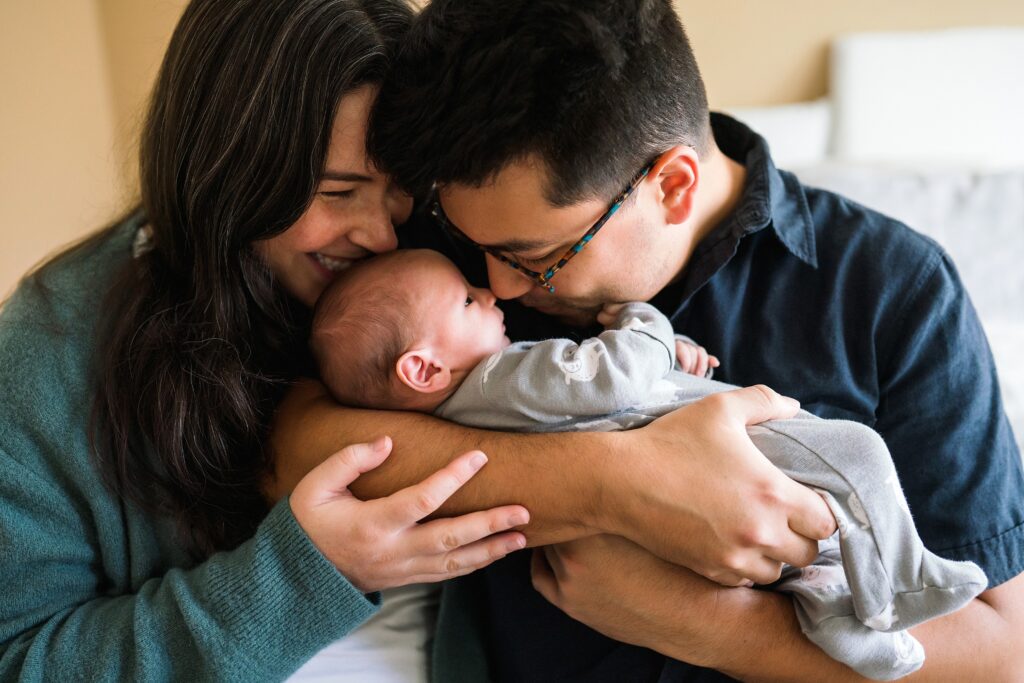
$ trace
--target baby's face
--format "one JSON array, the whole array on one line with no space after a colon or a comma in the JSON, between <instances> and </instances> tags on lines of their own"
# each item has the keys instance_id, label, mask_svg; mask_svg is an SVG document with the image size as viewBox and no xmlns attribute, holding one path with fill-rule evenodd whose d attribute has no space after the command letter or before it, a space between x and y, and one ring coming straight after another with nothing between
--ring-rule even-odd
<instances>
[{"instance_id":1,"label":"baby's face","mask_svg":"<svg viewBox=\"0 0 1024 683\"><path fill-rule=\"evenodd\" d=\"M409 267L408 285L415 294L420 328L417 335L419 342L431 345L443 361L454 370L469 370L487 357L507 347L510 342L505 333L504 314L496 305L496 298L490 290L471 286L450 260L435 252L423 251Z\"/></svg>"}]
</instances>

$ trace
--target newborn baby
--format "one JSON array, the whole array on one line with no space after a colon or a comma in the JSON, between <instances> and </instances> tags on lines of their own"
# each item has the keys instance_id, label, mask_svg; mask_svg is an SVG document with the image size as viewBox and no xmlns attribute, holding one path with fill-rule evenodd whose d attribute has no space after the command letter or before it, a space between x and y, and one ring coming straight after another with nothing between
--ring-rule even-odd
<instances>
[{"instance_id":1,"label":"newborn baby","mask_svg":"<svg viewBox=\"0 0 1024 683\"><path fill-rule=\"evenodd\" d=\"M607 306L599 319L606 331L579 344L566 339L511 344L505 333L502 314L491 291L472 287L448 258L428 250L403 250L370 259L344 271L318 300L310 342L324 382L339 402L358 407L423 411L469 426L520 431L617 430L639 427L680 406L735 387L676 370L676 336L668 319L647 303ZM943 559L925 549L915 529L890 456L880 436L854 421L822 420L802 411L795 419L768 422L748 429L754 444L788 476L819 491L837 519L838 534L819 545L819 558L807 568L786 567L774 588L792 594L803 633L828 654L871 679L889 680L907 675L923 665L924 649L905 629L962 607L985 588L988 580L976 564ZM699 373L716 362L703 358L690 364Z\"/></svg>"}]
</instances>

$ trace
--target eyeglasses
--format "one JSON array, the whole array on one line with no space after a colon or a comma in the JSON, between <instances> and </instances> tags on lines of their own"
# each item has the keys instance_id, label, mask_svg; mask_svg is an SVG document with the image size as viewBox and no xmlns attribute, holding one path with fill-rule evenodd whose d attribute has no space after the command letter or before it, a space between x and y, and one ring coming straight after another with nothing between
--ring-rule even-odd
<instances>
[{"instance_id":1,"label":"eyeglasses","mask_svg":"<svg viewBox=\"0 0 1024 683\"><path fill-rule=\"evenodd\" d=\"M559 271L576 255L582 251L634 191L651 170L654 162L646 166L631 180L629 184L613 201L606 211L586 232L578 241L574 244L551 266L541 271L535 271L519 263L514 256L508 255L493 247L479 244L472 240L449 220L444 212L436 193L431 206L431 213L446 232L486 253L535 282L550 293L554 293L555 289L550 283L551 278Z\"/></svg>"}]
</instances>

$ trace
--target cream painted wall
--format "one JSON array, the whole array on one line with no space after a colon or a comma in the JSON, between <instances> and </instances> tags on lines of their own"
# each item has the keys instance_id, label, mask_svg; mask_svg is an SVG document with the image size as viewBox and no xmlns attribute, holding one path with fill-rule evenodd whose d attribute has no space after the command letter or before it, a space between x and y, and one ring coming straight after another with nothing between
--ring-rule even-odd
<instances>
[{"instance_id":1,"label":"cream painted wall","mask_svg":"<svg viewBox=\"0 0 1024 683\"><path fill-rule=\"evenodd\" d=\"M96 5L86 0L24 2L17 0L0 4L0 161L0 300L11 288L21 273L57 246L75 238L108 218L117 209L118 195L113 153L113 109Z\"/></svg>"},{"instance_id":2,"label":"cream painted wall","mask_svg":"<svg viewBox=\"0 0 1024 683\"><path fill-rule=\"evenodd\" d=\"M1013 0L856 0L675 0L674 4L682 19L703 74L711 105L717 107L778 104L808 100L823 96L827 91L827 68L828 46L831 39L844 33L887 30L921 30L968 26L1024 26L1024 1Z\"/></svg>"},{"instance_id":3,"label":"cream painted wall","mask_svg":"<svg viewBox=\"0 0 1024 683\"><path fill-rule=\"evenodd\" d=\"M145 113L147 99L175 25L188 0L93 0L98 5L104 36L105 52L111 86L111 93L114 117L113 124L116 135L115 146L119 175L124 187L134 188L137 184L137 141Z\"/></svg>"},{"instance_id":4,"label":"cream painted wall","mask_svg":"<svg viewBox=\"0 0 1024 683\"><path fill-rule=\"evenodd\" d=\"M149 90L172 29L187 0L10 0L0 5L0 158L0 300L25 269L59 246L95 228L124 208L136 197L135 141ZM713 107L774 104L810 99L826 93L827 43L839 33L868 30L913 30L959 26L1024 25L1024 3L1019 0L823 0L675 0L700 62Z\"/></svg>"}]
</instances>

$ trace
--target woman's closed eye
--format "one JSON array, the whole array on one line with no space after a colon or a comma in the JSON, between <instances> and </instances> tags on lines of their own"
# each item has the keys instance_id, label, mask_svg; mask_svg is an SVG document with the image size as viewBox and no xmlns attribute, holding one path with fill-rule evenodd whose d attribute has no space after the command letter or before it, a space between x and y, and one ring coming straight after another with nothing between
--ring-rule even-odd
<instances>
[{"instance_id":1,"label":"woman's closed eye","mask_svg":"<svg viewBox=\"0 0 1024 683\"><path fill-rule=\"evenodd\" d=\"M320 195L325 197L337 199L342 199L352 197L355 193L355 189L347 189L349 190L323 191L319 192Z\"/></svg>"}]
</instances>

